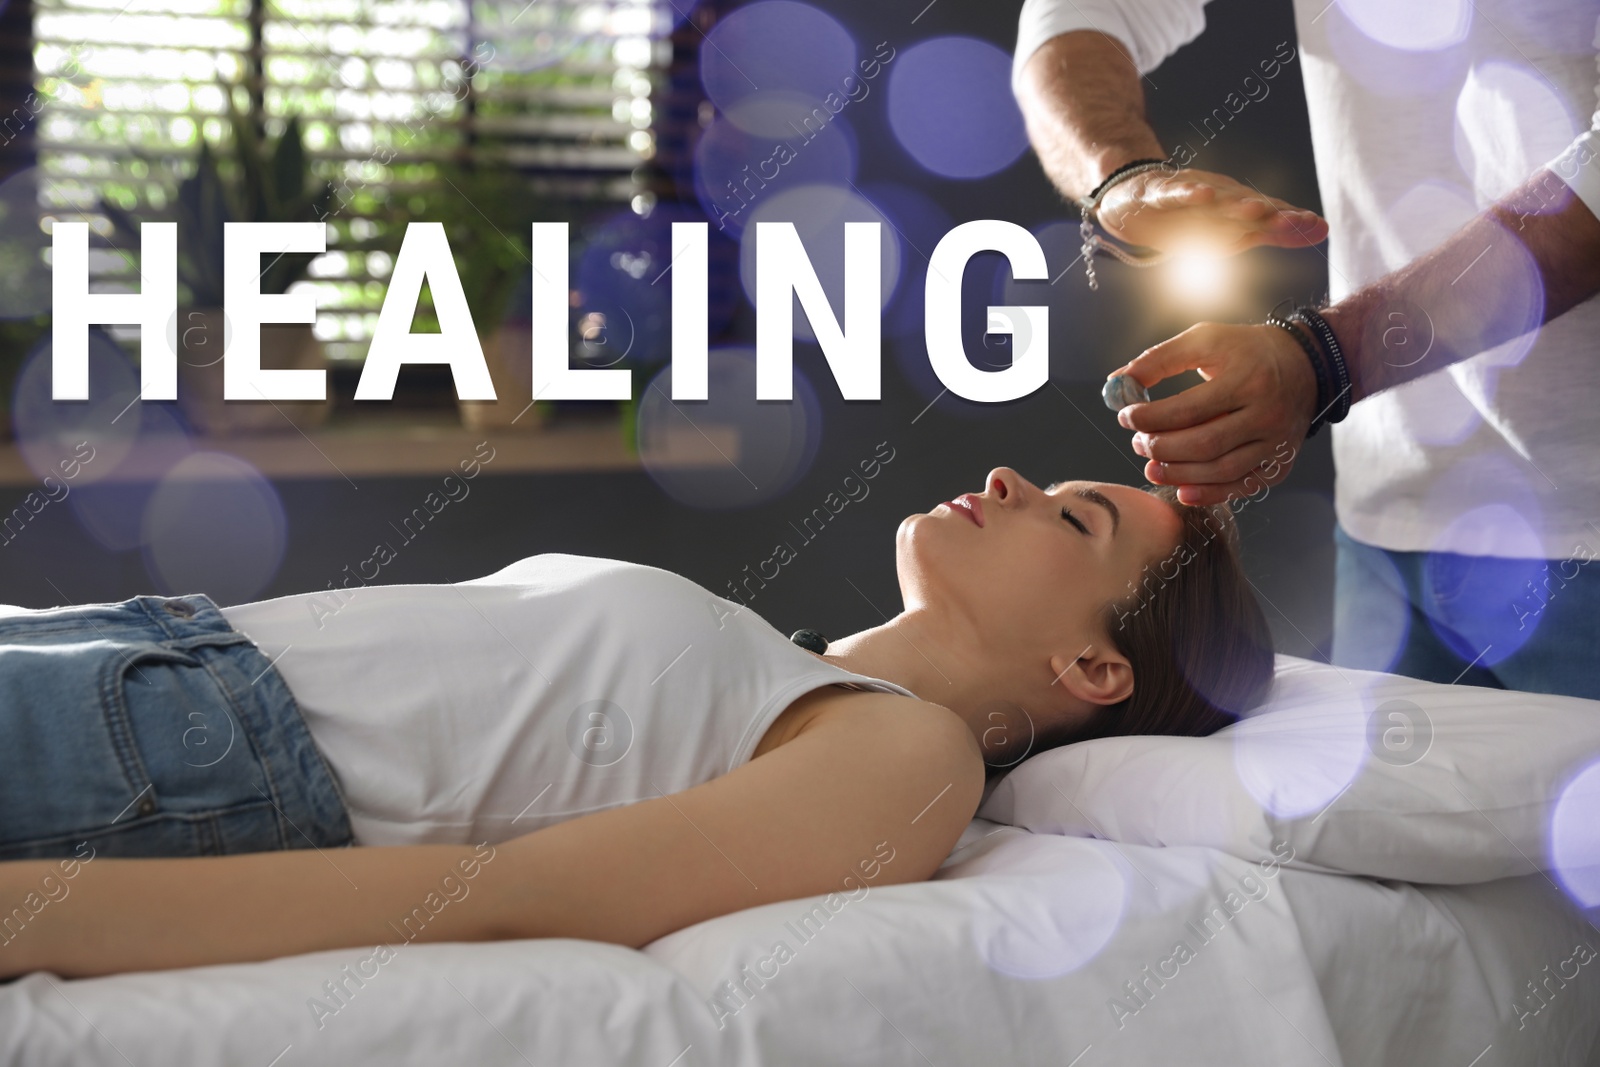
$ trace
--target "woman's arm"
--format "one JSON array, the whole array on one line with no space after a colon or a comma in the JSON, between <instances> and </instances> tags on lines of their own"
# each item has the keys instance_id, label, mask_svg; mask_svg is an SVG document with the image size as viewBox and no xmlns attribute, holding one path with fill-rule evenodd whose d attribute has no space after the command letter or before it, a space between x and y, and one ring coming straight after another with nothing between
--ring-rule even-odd
<instances>
[{"instance_id":1,"label":"woman's arm","mask_svg":"<svg viewBox=\"0 0 1600 1067\"><path fill-rule=\"evenodd\" d=\"M503 847L500 937L579 937L639 947L685 926L757 905L833 892L858 893L863 887L926 880L948 856L979 806L986 776L981 750L966 723L943 707L889 693L852 694L835 713L814 718L789 742L719 778L684 791L545 828Z\"/></svg>"},{"instance_id":2,"label":"woman's arm","mask_svg":"<svg viewBox=\"0 0 1600 1067\"><path fill-rule=\"evenodd\" d=\"M100 859L84 864L66 897L40 911L15 938L0 947L0 976L44 969L70 977L264 959L334 948L409 942L573 936L639 947L684 926L763 903L928 878L946 858L978 806L985 780L981 754L965 723L944 708L892 694L860 694L846 713L817 718L787 743L726 775L687 790L563 822L493 847L435 845L297 851L180 859ZM53 865L46 861L0 862L0 906L8 913Z\"/></svg>"},{"instance_id":3,"label":"woman's arm","mask_svg":"<svg viewBox=\"0 0 1600 1067\"><path fill-rule=\"evenodd\" d=\"M44 970L71 977L263 959L347 946L486 939L484 876L504 855L490 846L422 845L418 846L262 852L229 856L137 859L98 857L83 864L71 882L61 882L55 861L31 860L0 862L0 919L10 919L0 951L0 978ZM41 886L51 876L68 890L43 906Z\"/></svg>"}]
</instances>

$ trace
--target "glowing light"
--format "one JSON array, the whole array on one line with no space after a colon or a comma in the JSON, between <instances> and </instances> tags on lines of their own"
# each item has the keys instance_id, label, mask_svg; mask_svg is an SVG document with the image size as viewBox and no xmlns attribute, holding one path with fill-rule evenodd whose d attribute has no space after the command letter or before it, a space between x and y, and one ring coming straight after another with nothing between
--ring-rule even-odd
<instances>
[{"instance_id":1,"label":"glowing light","mask_svg":"<svg viewBox=\"0 0 1600 1067\"><path fill-rule=\"evenodd\" d=\"M1388 45L1369 34L1336 3L1324 20L1329 48L1341 72L1352 78L1369 91L1387 97L1414 97L1454 93L1470 62L1469 50L1463 46L1416 50ZM1404 5L1389 5L1399 10ZM1367 0L1357 6L1366 8Z\"/></svg>"},{"instance_id":2,"label":"glowing light","mask_svg":"<svg viewBox=\"0 0 1600 1067\"><path fill-rule=\"evenodd\" d=\"M851 88L844 79L857 76L857 45L845 28L833 17L811 5L790 0L760 0L731 11L713 27L700 51L702 83L710 100L725 114L747 97L759 91L782 94L794 114L809 113L812 105L822 105L830 95L842 98ZM739 121L748 132L770 135L780 133L793 114L781 116L773 111L749 111Z\"/></svg>"},{"instance_id":3,"label":"glowing light","mask_svg":"<svg viewBox=\"0 0 1600 1067\"><path fill-rule=\"evenodd\" d=\"M918 163L939 176L973 180L995 174L1013 164L1028 147L1027 134L1010 86L1011 57L993 44L972 38L951 36L922 41L891 61L889 72L888 115L895 138Z\"/></svg>"},{"instance_id":4,"label":"glowing light","mask_svg":"<svg viewBox=\"0 0 1600 1067\"><path fill-rule=\"evenodd\" d=\"M727 117L718 117L706 131L695 148L693 185L714 230L738 237L753 211L778 194L809 183L848 184L856 178L858 156L855 136L844 115L837 115L824 126L807 127L780 140L747 133Z\"/></svg>"},{"instance_id":5,"label":"glowing light","mask_svg":"<svg viewBox=\"0 0 1600 1067\"><path fill-rule=\"evenodd\" d=\"M1543 527L1540 499L1547 483L1507 457L1489 452L1459 458L1433 478L1420 506L1429 513L1456 517L1434 540L1429 550L1474 556L1514 558L1523 557L1540 561L1547 556L1539 532ZM1494 608L1510 613L1509 601ZM1472 604L1463 604L1460 611L1473 611Z\"/></svg>"},{"instance_id":6,"label":"glowing light","mask_svg":"<svg viewBox=\"0 0 1600 1067\"><path fill-rule=\"evenodd\" d=\"M777 195L759 204L750 215L740 249L740 277L746 294L754 304L756 290L754 229L749 222L789 222L794 224L835 315L843 309L845 286L844 233L847 222L877 222L880 226L880 302L887 304L894 292L900 274L901 254L896 230L877 207L851 190L830 185L805 185ZM792 331L797 339L809 341L816 339L807 316L797 311Z\"/></svg>"},{"instance_id":7,"label":"glowing light","mask_svg":"<svg viewBox=\"0 0 1600 1067\"><path fill-rule=\"evenodd\" d=\"M1513 476L1502 484L1505 499L1463 511L1446 529L1441 538L1457 551L1429 553L1423 565L1423 591L1430 625L1440 640L1465 662L1491 667L1510 655L1533 637L1543 616L1543 604L1549 595L1541 540L1527 519L1538 521L1539 509L1531 496L1522 500L1522 487ZM1480 470L1481 475L1494 468L1486 464ZM1486 493L1480 485L1477 495L1480 500Z\"/></svg>"},{"instance_id":8,"label":"glowing light","mask_svg":"<svg viewBox=\"0 0 1600 1067\"><path fill-rule=\"evenodd\" d=\"M1320 812L1350 785L1369 754L1367 739L1369 713L1365 694L1348 693L1316 705L1291 712L1243 719L1228 730L1234 745L1235 771L1246 790L1262 808L1281 818L1295 818Z\"/></svg>"},{"instance_id":9,"label":"glowing light","mask_svg":"<svg viewBox=\"0 0 1600 1067\"><path fill-rule=\"evenodd\" d=\"M1094 959L1115 935L1127 907L1128 885L1118 866L1108 857L1115 849L1107 843L1063 836L1051 840L1048 851L1033 840L1005 840L970 869L985 876L972 904L971 929L977 952L993 971L1023 980L1051 979L1077 970Z\"/></svg>"},{"instance_id":10,"label":"glowing light","mask_svg":"<svg viewBox=\"0 0 1600 1067\"><path fill-rule=\"evenodd\" d=\"M1463 84L1455 108L1455 152L1464 171L1470 176L1479 207L1486 207L1522 184L1529 173L1564 150L1577 135L1578 127L1569 104L1550 85L1547 79L1527 68L1501 62L1487 62L1471 68Z\"/></svg>"},{"instance_id":11,"label":"glowing light","mask_svg":"<svg viewBox=\"0 0 1600 1067\"><path fill-rule=\"evenodd\" d=\"M234 456L215 452L195 452L173 466L157 485L144 511L143 538L146 568L163 592L174 593L203 589L220 603L235 603L249 599L263 590L278 572L286 545L287 523L276 489L253 466Z\"/></svg>"},{"instance_id":12,"label":"glowing light","mask_svg":"<svg viewBox=\"0 0 1600 1067\"><path fill-rule=\"evenodd\" d=\"M1479 213L1470 193L1457 184L1430 178L1406 189L1383 215L1399 242L1387 243L1379 249L1389 270L1397 270L1443 242Z\"/></svg>"},{"instance_id":13,"label":"glowing light","mask_svg":"<svg viewBox=\"0 0 1600 1067\"><path fill-rule=\"evenodd\" d=\"M1395 240L1383 243L1379 249L1387 269L1396 270L1442 243L1479 212L1469 191L1456 184L1431 179L1415 185L1397 198L1384 215ZM1421 443L1439 445L1458 444L1483 421L1478 408L1456 387L1433 391L1428 404L1408 406L1404 423L1405 432ZM1433 350L1439 325L1423 307L1404 305L1390 308L1373 327L1373 336L1383 361L1393 366L1406 367L1418 363ZM1459 364L1446 373L1458 377L1467 369Z\"/></svg>"},{"instance_id":14,"label":"glowing light","mask_svg":"<svg viewBox=\"0 0 1600 1067\"><path fill-rule=\"evenodd\" d=\"M1471 24L1472 6L1469 0L1408 0L1404 3L1396 3L1391 0L1336 0L1343 12L1357 28L1376 42L1392 48L1409 51L1433 51L1449 47L1464 40Z\"/></svg>"},{"instance_id":15,"label":"glowing light","mask_svg":"<svg viewBox=\"0 0 1600 1067\"><path fill-rule=\"evenodd\" d=\"M663 491L682 504L703 509L747 508L781 496L811 468L821 436L821 408L815 392L799 366L794 367L793 400L789 403L757 403L755 354L753 348L712 349L708 354L706 401L672 402L672 368L669 363L639 395L637 435L642 466ZM796 550L803 544L798 535L788 543Z\"/></svg>"},{"instance_id":16,"label":"glowing light","mask_svg":"<svg viewBox=\"0 0 1600 1067\"><path fill-rule=\"evenodd\" d=\"M1220 302L1230 293L1233 270L1231 261L1217 254L1197 247L1176 252L1162 267L1168 291L1174 298L1187 305L1212 305Z\"/></svg>"},{"instance_id":17,"label":"glowing light","mask_svg":"<svg viewBox=\"0 0 1600 1067\"><path fill-rule=\"evenodd\" d=\"M1496 225L1504 240L1486 239L1485 248L1494 252L1471 259L1455 280L1471 283L1475 298L1453 309L1448 325L1453 343L1477 355L1453 366L1446 372L1456 381L1453 389L1441 391L1429 405L1412 405L1407 414L1406 431L1426 443L1445 444L1462 441L1482 420L1474 408L1491 409L1501 369L1521 363L1539 338L1545 309L1542 276L1537 263L1511 227ZM1394 270L1437 245L1479 212L1465 189L1431 180L1406 191L1386 213L1399 239L1385 250L1385 263ZM1402 368L1420 360L1444 325L1419 305L1391 307L1374 331L1372 342L1385 350L1383 359Z\"/></svg>"},{"instance_id":18,"label":"glowing light","mask_svg":"<svg viewBox=\"0 0 1600 1067\"><path fill-rule=\"evenodd\" d=\"M79 452L80 441L86 443L94 458L83 466L74 483L74 489L105 477L126 458L138 435L139 419L135 413L122 414L134 404L140 389L139 375L124 351L101 329L91 328L88 333L88 357L90 380L95 384L89 402L59 403L52 400L52 344L48 334L36 344L14 382L12 403L13 427L21 455L39 478L62 476L60 464L74 456L84 458L89 452Z\"/></svg>"},{"instance_id":19,"label":"glowing light","mask_svg":"<svg viewBox=\"0 0 1600 1067\"><path fill-rule=\"evenodd\" d=\"M1555 806L1550 827L1550 849L1552 864L1568 893L1585 908L1600 905L1600 763L1594 763L1576 775L1563 790Z\"/></svg>"},{"instance_id":20,"label":"glowing light","mask_svg":"<svg viewBox=\"0 0 1600 1067\"><path fill-rule=\"evenodd\" d=\"M169 404L139 404L125 414L121 421L131 421L138 429L138 435L123 462L125 467L152 472L151 480L108 478L76 485L66 500L82 529L104 548L120 552L140 547L143 536L143 516L156 484L153 475L169 468L195 450Z\"/></svg>"}]
</instances>

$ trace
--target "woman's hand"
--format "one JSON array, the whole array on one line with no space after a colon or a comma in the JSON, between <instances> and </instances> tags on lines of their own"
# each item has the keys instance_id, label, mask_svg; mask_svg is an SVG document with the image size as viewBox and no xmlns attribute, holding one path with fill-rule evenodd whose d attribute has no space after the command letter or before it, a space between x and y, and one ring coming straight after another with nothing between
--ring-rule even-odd
<instances>
[{"instance_id":1,"label":"woman's hand","mask_svg":"<svg viewBox=\"0 0 1600 1067\"><path fill-rule=\"evenodd\" d=\"M1179 499L1185 504L1216 504L1238 495L1251 495L1286 478L1315 414L1316 380L1309 360L1294 339L1278 326L1201 323L1154 347L1111 374L1129 374L1147 388L1174 375L1194 368L1206 381L1166 399L1126 406L1117 415L1122 426L1136 431L1132 450L1146 458L1145 477L1153 483L1179 486Z\"/></svg>"},{"instance_id":2,"label":"woman's hand","mask_svg":"<svg viewBox=\"0 0 1600 1067\"><path fill-rule=\"evenodd\" d=\"M1096 215L1100 224L1110 235L1126 243L1166 250L1196 245L1218 254L1233 254L1258 245L1305 247L1327 239L1328 223L1315 213L1265 195L1222 174L1193 169L1175 171L1148 170L1118 183L1105 193Z\"/></svg>"}]
</instances>

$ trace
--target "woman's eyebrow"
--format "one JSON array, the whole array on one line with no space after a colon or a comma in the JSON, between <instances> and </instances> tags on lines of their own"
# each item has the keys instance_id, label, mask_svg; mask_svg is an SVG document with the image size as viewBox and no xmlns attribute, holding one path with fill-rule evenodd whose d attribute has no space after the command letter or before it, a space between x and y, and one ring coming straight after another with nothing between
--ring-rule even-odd
<instances>
[{"instance_id":1,"label":"woman's eyebrow","mask_svg":"<svg viewBox=\"0 0 1600 1067\"><path fill-rule=\"evenodd\" d=\"M1085 500L1098 505L1105 509L1110 515L1112 523L1112 533L1114 537L1120 523L1120 511L1113 502L1103 494L1093 488L1081 488L1075 491L1077 496Z\"/></svg>"},{"instance_id":2,"label":"woman's eyebrow","mask_svg":"<svg viewBox=\"0 0 1600 1067\"><path fill-rule=\"evenodd\" d=\"M1116 505L1103 494L1093 488L1082 488L1074 491L1078 497L1103 508L1109 513L1112 523L1112 533L1114 537L1120 524L1120 512ZM1054 481L1045 487L1044 491L1047 495L1065 483L1058 481Z\"/></svg>"}]
</instances>

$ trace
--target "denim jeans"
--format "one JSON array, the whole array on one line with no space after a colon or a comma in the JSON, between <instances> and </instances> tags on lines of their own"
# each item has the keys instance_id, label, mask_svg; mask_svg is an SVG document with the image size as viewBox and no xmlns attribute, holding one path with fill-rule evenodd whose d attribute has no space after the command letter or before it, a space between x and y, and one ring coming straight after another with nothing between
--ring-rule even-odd
<instances>
[{"instance_id":1,"label":"denim jeans","mask_svg":"<svg viewBox=\"0 0 1600 1067\"><path fill-rule=\"evenodd\" d=\"M353 838L341 791L280 675L248 637L234 630L211 600L201 594L175 597L141 596L122 602L0 614L0 860L69 857L86 841L97 856L192 856L349 845Z\"/></svg>"},{"instance_id":2,"label":"denim jeans","mask_svg":"<svg viewBox=\"0 0 1600 1067\"><path fill-rule=\"evenodd\" d=\"M1577 557L1565 560L1516 559L1440 553L1388 551L1356 540L1335 526L1336 559L1333 664L1352 668L1387 671L1430 681L1600 698L1600 560Z\"/></svg>"}]
</instances>

